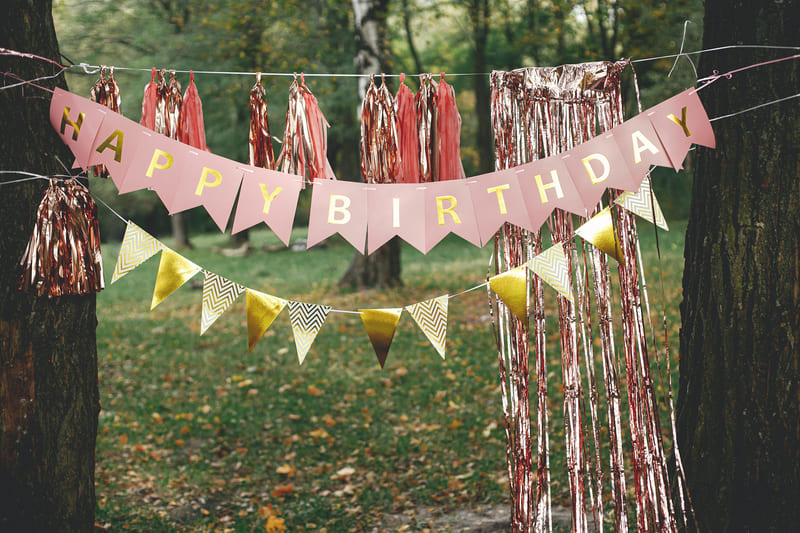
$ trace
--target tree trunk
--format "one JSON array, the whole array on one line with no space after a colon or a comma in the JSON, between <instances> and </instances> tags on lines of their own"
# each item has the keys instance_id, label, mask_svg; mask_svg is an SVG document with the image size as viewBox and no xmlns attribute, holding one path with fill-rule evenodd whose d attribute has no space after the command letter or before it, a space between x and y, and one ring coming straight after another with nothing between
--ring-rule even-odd
<instances>
[{"instance_id":1,"label":"tree trunk","mask_svg":"<svg viewBox=\"0 0 800 533\"><path fill-rule=\"evenodd\" d=\"M94 453L99 407L97 373L95 295L47 299L18 291L18 265L32 230L36 211L47 183L43 179L1 186L3 207L0 211L0 384L0 531L63 532L85 532L93 529L95 504L94 485ZM73 159L48 122L50 93L34 87L20 87L0 91L0 109L6 125L0 133L0 168L46 174L64 173L55 156L69 165ZM34 53L60 61L49 0L12 0L0 22L0 47ZM55 66L31 59L0 57L0 68L28 80L55 73ZM19 175L0 174L0 183L20 179ZM54 80L41 80L38 84L53 87ZM67 87L62 78L57 78L60 87Z\"/></svg>"},{"instance_id":2,"label":"tree trunk","mask_svg":"<svg viewBox=\"0 0 800 533\"><path fill-rule=\"evenodd\" d=\"M180 250L191 249L193 247L189 239L188 219L185 213L175 213L170 216L172 229L173 241L173 248Z\"/></svg>"},{"instance_id":3,"label":"tree trunk","mask_svg":"<svg viewBox=\"0 0 800 533\"><path fill-rule=\"evenodd\" d=\"M391 73L391 67L389 58L387 20L388 0L353 0L357 49L355 64L359 73L370 74ZM401 240L394 238L371 255L365 255L356 251L347 270L338 282L340 286L359 288L372 287L389 287L402 285L401 272ZM360 78L359 89L362 99L368 82L367 78Z\"/></svg>"},{"instance_id":4,"label":"tree trunk","mask_svg":"<svg viewBox=\"0 0 800 533\"><path fill-rule=\"evenodd\" d=\"M689 486L701 531L797 531L800 527L800 346L800 142L800 109L795 101L781 103L714 122L718 148L698 150L689 223L687 228L683 285L678 434ZM800 42L798 0L779 2L706 0L703 49L739 42L778 46ZM800 66L795 60L734 74L730 80L722 78L699 93L710 117L721 116L795 93L800 83ZM701 56L700 77L791 54L772 50L733 50Z\"/></svg>"},{"instance_id":5,"label":"tree trunk","mask_svg":"<svg viewBox=\"0 0 800 533\"><path fill-rule=\"evenodd\" d=\"M478 120L477 141L479 160L479 172L484 173L494 171L494 145L492 135L490 91L487 81L484 76L473 76L476 101L476 112ZM487 44L490 25L490 5L488 0L472 0L471 5L471 21L475 46L474 71L480 73L487 72L488 68L487 55Z\"/></svg>"}]
</instances>

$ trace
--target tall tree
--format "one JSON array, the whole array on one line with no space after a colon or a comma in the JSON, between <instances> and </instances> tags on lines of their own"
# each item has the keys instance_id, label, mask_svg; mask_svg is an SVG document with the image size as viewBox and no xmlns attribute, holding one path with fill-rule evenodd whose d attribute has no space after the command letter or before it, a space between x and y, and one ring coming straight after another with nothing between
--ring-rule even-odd
<instances>
[{"instance_id":1,"label":"tall tree","mask_svg":"<svg viewBox=\"0 0 800 533\"><path fill-rule=\"evenodd\" d=\"M0 387L0 531L81 532L91 531L94 521L94 450L99 408L97 378L95 296L68 296L50 299L18 291L18 265L32 230L36 213L46 183L41 180L2 185L2 207L0 211ZM0 133L0 169L19 170L46 175L63 172L56 158L69 163L69 153L49 124L49 93L37 88L21 86L0 91L0 112L7 124ZM49 0L9 0L6 13L0 21L0 47L34 53L60 62ZM0 57L0 70L28 79L51 75L57 70L52 64L29 59ZM67 87L62 78L38 81L39 85ZM0 183L19 179L18 175L0 174Z\"/></svg>"},{"instance_id":2,"label":"tall tree","mask_svg":"<svg viewBox=\"0 0 800 533\"><path fill-rule=\"evenodd\" d=\"M494 169L494 151L490 107L490 92L487 80L484 76L473 76L475 99L475 111L478 118L478 124L476 142L479 158L479 169L481 173L490 171ZM478 73L484 73L488 72L487 46L490 29L490 2L486 0L470 0L469 6L470 18L474 43L474 71Z\"/></svg>"},{"instance_id":3,"label":"tall tree","mask_svg":"<svg viewBox=\"0 0 800 533\"><path fill-rule=\"evenodd\" d=\"M353 0L357 52L355 60L356 68L360 74L370 74L391 73L387 20L388 10L388 0ZM401 275L401 241L396 237L371 254L366 255L356 252L347 270L339 281L340 285L355 287L390 287L402 284ZM362 77L358 92L363 96L368 79Z\"/></svg>"},{"instance_id":4,"label":"tall tree","mask_svg":"<svg viewBox=\"0 0 800 533\"><path fill-rule=\"evenodd\" d=\"M699 149L686 240L683 288L678 434L689 485L701 531L796 531L800 525L800 381L800 185L800 108L795 101L769 106L715 122L716 150ZM735 42L768 45L795 45L800 41L798 1L705 0L704 50ZM731 79L722 78L700 93L710 117L721 116L795 93L800 83L800 64L794 60L735 74ZM700 77L780 57L775 50L732 49L702 56L700 64Z\"/></svg>"}]
</instances>

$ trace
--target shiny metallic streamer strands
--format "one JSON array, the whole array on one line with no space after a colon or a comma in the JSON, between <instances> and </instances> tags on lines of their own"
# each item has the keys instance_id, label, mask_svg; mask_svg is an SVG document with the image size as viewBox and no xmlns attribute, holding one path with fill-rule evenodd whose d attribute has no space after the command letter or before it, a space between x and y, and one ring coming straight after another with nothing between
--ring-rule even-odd
<instances>
[{"instance_id":1,"label":"shiny metallic streamer strands","mask_svg":"<svg viewBox=\"0 0 800 533\"><path fill-rule=\"evenodd\" d=\"M21 261L20 290L33 292L40 296L54 297L70 295L80 295L98 292L104 288L97 208L86 188L72 178L62 183L52 178L39 206L33 231Z\"/></svg>"},{"instance_id":2,"label":"shiny metallic streamer strands","mask_svg":"<svg viewBox=\"0 0 800 533\"><path fill-rule=\"evenodd\" d=\"M101 76L92 88L90 92L90 99L99 104L107 107L116 113L120 113L121 105L121 99L118 86L114 77L113 68L111 68L108 77L106 74L106 67L101 67ZM92 171L96 177L109 178L109 173L104 164L92 166Z\"/></svg>"},{"instance_id":3,"label":"shiny metallic streamer strands","mask_svg":"<svg viewBox=\"0 0 800 533\"><path fill-rule=\"evenodd\" d=\"M420 86L415 98L419 144L420 182L431 182L435 178L437 165L436 134L436 90L438 85L430 74L420 74Z\"/></svg>"},{"instance_id":4,"label":"shiny metallic streamer strands","mask_svg":"<svg viewBox=\"0 0 800 533\"><path fill-rule=\"evenodd\" d=\"M361 159L360 163L363 179L368 183L396 183L400 169L399 142L395 101L384 80L379 89L373 77L371 78L364 97L361 114L361 140L360 145Z\"/></svg>"},{"instance_id":5,"label":"shiny metallic streamer strands","mask_svg":"<svg viewBox=\"0 0 800 533\"><path fill-rule=\"evenodd\" d=\"M258 167L270 169L275 169L275 162L271 134L270 136L266 92L259 79L250 92L250 119L249 142L249 164Z\"/></svg>"}]
</instances>

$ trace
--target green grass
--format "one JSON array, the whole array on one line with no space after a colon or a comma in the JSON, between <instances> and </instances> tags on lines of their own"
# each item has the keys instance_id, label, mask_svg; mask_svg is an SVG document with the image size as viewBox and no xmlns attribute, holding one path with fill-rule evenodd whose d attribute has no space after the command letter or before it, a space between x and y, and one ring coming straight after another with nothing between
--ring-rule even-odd
<instances>
[{"instance_id":1,"label":"green grass","mask_svg":"<svg viewBox=\"0 0 800 533\"><path fill-rule=\"evenodd\" d=\"M202 337L200 333L201 290L185 285L154 310L148 311L159 258L153 258L98 295L98 350L102 409L97 446L97 521L115 531L264 531L280 517L289 531L369 531L380 526L382 515L420 508L453 509L507 501L504 436L495 347L485 289L475 290L449 302L447 359L442 360L406 312L401 319L385 368L381 369L357 314L331 313L301 367L298 363L287 311L281 314L252 352L248 352L243 296ZM390 291L342 292L335 285L351 259L353 250L339 239L330 239L327 248L303 252L255 252L245 258L228 258L218 252L227 237L220 235L195 236L195 249L183 254L204 268L252 288L287 299L330 305L337 309L399 307L483 283L491 254L452 236L425 256L406 246L402 252L404 287ZM671 343L677 343L683 227L676 223L669 234L659 233ZM549 323L554 497L559 503L568 499L558 440L563 433L557 328ZM652 226L640 224L655 324L660 324L661 293ZM103 248L109 280L120 244L112 242ZM279 242L271 232L264 230L250 234L257 248ZM548 306L554 306L554 292L547 288Z\"/></svg>"}]
</instances>

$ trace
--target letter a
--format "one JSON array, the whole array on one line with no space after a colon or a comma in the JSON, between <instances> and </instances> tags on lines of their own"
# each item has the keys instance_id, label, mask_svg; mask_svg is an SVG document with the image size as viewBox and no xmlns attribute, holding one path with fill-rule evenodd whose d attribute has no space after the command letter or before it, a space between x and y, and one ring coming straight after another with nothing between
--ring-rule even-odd
<instances>
[{"instance_id":1,"label":"letter a","mask_svg":"<svg viewBox=\"0 0 800 533\"><path fill-rule=\"evenodd\" d=\"M110 149L114 151L114 160L121 163L122 155L122 151L124 136L124 132L117 129L105 140L97 147L96 152L101 153L106 149Z\"/></svg>"},{"instance_id":2,"label":"letter a","mask_svg":"<svg viewBox=\"0 0 800 533\"><path fill-rule=\"evenodd\" d=\"M659 153L658 149L641 131L637 130L631 134L632 145L633 143L634 159L635 163L638 164L642 162L641 153L646 150L651 152L654 155Z\"/></svg>"}]
</instances>

